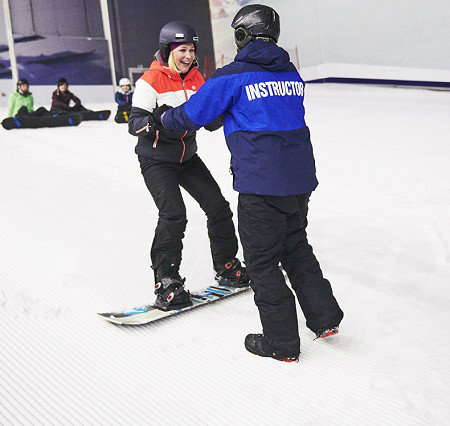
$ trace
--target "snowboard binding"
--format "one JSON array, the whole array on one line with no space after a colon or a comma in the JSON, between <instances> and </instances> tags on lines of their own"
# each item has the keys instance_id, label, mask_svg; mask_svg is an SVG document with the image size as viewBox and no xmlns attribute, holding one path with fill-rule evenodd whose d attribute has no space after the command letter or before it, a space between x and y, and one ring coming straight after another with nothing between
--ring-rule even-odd
<instances>
[{"instance_id":1,"label":"snowboard binding","mask_svg":"<svg viewBox=\"0 0 450 426\"><path fill-rule=\"evenodd\" d=\"M222 265L215 264L216 275L215 278L220 285L234 287L246 287L250 285L250 279L246 271L246 269L236 257Z\"/></svg>"},{"instance_id":2,"label":"snowboard binding","mask_svg":"<svg viewBox=\"0 0 450 426\"><path fill-rule=\"evenodd\" d=\"M167 277L162 279L155 283L155 293L157 296L154 306L159 309L164 311L173 310L184 308L192 304L189 291L185 291L184 285L185 279L171 278Z\"/></svg>"}]
</instances>

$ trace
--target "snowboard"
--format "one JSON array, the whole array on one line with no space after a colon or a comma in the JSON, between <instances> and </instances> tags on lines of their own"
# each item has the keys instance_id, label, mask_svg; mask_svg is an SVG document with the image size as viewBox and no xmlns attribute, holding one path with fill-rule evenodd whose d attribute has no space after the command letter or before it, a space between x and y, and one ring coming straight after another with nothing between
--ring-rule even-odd
<instances>
[{"instance_id":1,"label":"snowboard","mask_svg":"<svg viewBox=\"0 0 450 426\"><path fill-rule=\"evenodd\" d=\"M108 120L111 114L111 110L102 110L98 111L82 111L78 112L82 115L84 121L91 121L96 120L100 121L104 120Z\"/></svg>"},{"instance_id":2,"label":"snowboard","mask_svg":"<svg viewBox=\"0 0 450 426\"><path fill-rule=\"evenodd\" d=\"M10 117L3 120L1 124L6 130L15 129L39 128L50 127L77 126L80 124L83 119L81 114L77 113L60 116L62 115L54 116L44 116L38 117L28 116Z\"/></svg>"},{"instance_id":3,"label":"snowboard","mask_svg":"<svg viewBox=\"0 0 450 426\"><path fill-rule=\"evenodd\" d=\"M233 287L217 284L197 292L191 293L191 305L183 308L167 311L163 311L158 309L152 305L137 307L119 312L109 312L96 314L101 318L115 324L128 325L141 325L160 320L195 308L233 295L250 289L250 287Z\"/></svg>"}]
</instances>

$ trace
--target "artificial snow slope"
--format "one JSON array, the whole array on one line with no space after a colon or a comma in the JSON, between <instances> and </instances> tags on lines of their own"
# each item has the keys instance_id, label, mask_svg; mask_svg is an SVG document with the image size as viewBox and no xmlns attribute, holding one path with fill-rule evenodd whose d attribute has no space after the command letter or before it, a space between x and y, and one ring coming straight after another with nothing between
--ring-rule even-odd
<instances>
[{"instance_id":1,"label":"artificial snow slope","mask_svg":"<svg viewBox=\"0 0 450 426\"><path fill-rule=\"evenodd\" d=\"M310 202L309 237L345 315L339 336L316 342L299 314L303 351L299 364L288 364L249 355L242 344L247 333L260 331L259 317L250 292L147 326L128 328L109 324L96 318L96 312L149 303L153 298L148 254L158 214L143 182L134 152L134 138L127 134L126 126L109 122L86 122L76 128L0 131L0 424L172 424L445 425L450 421L448 398L450 391L449 367L450 193L450 92L328 85L308 85L306 93L307 121L311 129L320 183ZM186 194L189 223L185 238L182 271L191 290L200 289L213 280L204 214ZM236 211L236 198L228 172L229 156L221 131L213 133L199 132L199 151Z\"/></svg>"}]
</instances>

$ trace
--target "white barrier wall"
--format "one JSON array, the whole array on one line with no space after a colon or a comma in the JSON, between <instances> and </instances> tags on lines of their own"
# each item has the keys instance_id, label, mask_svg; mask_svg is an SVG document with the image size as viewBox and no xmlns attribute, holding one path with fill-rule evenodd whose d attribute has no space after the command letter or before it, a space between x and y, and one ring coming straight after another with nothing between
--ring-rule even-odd
<instances>
[{"instance_id":1,"label":"white barrier wall","mask_svg":"<svg viewBox=\"0 0 450 426\"><path fill-rule=\"evenodd\" d=\"M309 80L330 77L431 81L450 82L450 59L448 43L450 39L450 0L380 0L376 1L362 0L271 0L267 1L248 2L248 4L261 3L274 7L280 15L282 29L279 43L288 50L295 64L293 53L297 47L300 65L305 79ZM229 61L236 53L233 41L233 31L230 26L233 16L241 6L237 0L210 0L211 7L216 59L220 61L222 54Z\"/></svg>"}]
</instances>

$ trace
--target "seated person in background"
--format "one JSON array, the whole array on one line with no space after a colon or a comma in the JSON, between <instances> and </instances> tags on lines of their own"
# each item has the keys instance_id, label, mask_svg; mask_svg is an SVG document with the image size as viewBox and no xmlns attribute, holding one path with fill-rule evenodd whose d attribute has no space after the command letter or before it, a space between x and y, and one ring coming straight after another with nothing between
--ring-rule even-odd
<instances>
[{"instance_id":1,"label":"seated person in background","mask_svg":"<svg viewBox=\"0 0 450 426\"><path fill-rule=\"evenodd\" d=\"M28 80L24 79L20 79L17 83L17 87L16 91L11 94L9 98L9 102L8 113L7 117L20 116L41 116L50 115L50 112L45 109L46 108L41 107L34 111L34 101L32 93L29 90L29 84Z\"/></svg>"},{"instance_id":2,"label":"seated person in background","mask_svg":"<svg viewBox=\"0 0 450 426\"><path fill-rule=\"evenodd\" d=\"M81 100L68 90L69 85L67 80L64 78L60 78L57 83L57 90L54 91L52 95L52 104L51 108L52 112L65 113L63 112L86 111L88 110L81 104ZM75 104L74 106L69 106L72 100Z\"/></svg>"},{"instance_id":3,"label":"seated person in background","mask_svg":"<svg viewBox=\"0 0 450 426\"><path fill-rule=\"evenodd\" d=\"M128 122L129 113L130 113L132 105L133 90L131 81L127 78L122 78L119 82L120 89L115 93L115 100L118 105L118 109L114 120L118 123L124 123Z\"/></svg>"}]
</instances>

